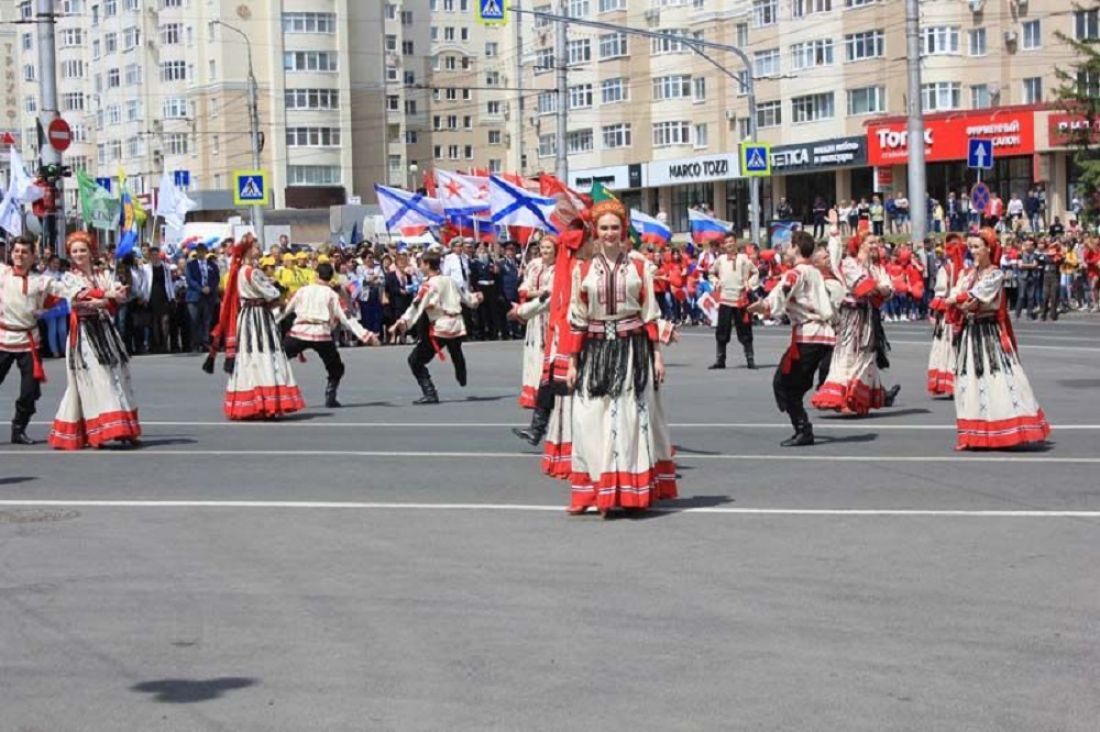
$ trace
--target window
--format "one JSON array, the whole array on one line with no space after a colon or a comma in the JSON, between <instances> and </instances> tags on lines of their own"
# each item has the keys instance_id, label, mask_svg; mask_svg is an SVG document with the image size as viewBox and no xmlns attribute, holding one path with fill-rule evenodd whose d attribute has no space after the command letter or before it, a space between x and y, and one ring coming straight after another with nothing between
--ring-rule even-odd
<instances>
[{"instance_id":1,"label":"window","mask_svg":"<svg viewBox=\"0 0 1100 732\"><path fill-rule=\"evenodd\" d=\"M334 13L312 12L283 12L283 27L284 33L314 33L331 34L336 32L336 18Z\"/></svg>"},{"instance_id":2,"label":"window","mask_svg":"<svg viewBox=\"0 0 1100 732\"><path fill-rule=\"evenodd\" d=\"M285 105L287 109L333 110L339 108L338 97L338 89L288 89L285 93Z\"/></svg>"},{"instance_id":3,"label":"window","mask_svg":"<svg viewBox=\"0 0 1100 732\"><path fill-rule=\"evenodd\" d=\"M500 73L497 71L488 71L486 74L486 85L490 87L500 86Z\"/></svg>"},{"instance_id":4,"label":"window","mask_svg":"<svg viewBox=\"0 0 1100 732\"><path fill-rule=\"evenodd\" d=\"M627 6L627 0L598 0L598 12L602 13L622 10L626 10Z\"/></svg>"},{"instance_id":5,"label":"window","mask_svg":"<svg viewBox=\"0 0 1100 732\"><path fill-rule=\"evenodd\" d=\"M974 57L986 56L987 52L987 37L985 28L977 28L968 31L968 55Z\"/></svg>"},{"instance_id":6,"label":"window","mask_svg":"<svg viewBox=\"0 0 1100 732\"><path fill-rule=\"evenodd\" d=\"M566 141L567 151L571 154L589 152L593 150L593 133L592 129L584 129L567 133Z\"/></svg>"},{"instance_id":7,"label":"window","mask_svg":"<svg viewBox=\"0 0 1100 732\"><path fill-rule=\"evenodd\" d=\"M163 116L167 119L183 119L188 117L188 109L186 100L182 98L166 98L163 103Z\"/></svg>"},{"instance_id":8,"label":"window","mask_svg":"<svg viewBox=\"0 0 1100 732\"><path fill-rule=\"evenodd\" d=\"M415 48L413 40L406 40L402 42L402 54L405 56L411 56L415 55ZM335 68L331 69L335 71Z\"/></svg>"},{"instance_id":9,"label":"window","mask_svg":"<svg viewBox=\"0 0 1100 732\"><path fill-rule=\"evenodd\" d=\"M140 6L141 0L126 0L125 6L127 11L134 12L140 11Z\"/></svg>"},{"instance_id":10,"label":"window","mask_svg":"<svg viewBox=\"0 0 1100 732\"><path fill-rule=\"evenodd\" d=\"M404 26L412 26L414 22L414 14L412 10L403 10L401 13L401 24Z\"/></svg>"},{"instance_id":11,"label":"window","mask_svg":"<svg viewBox=\"0 0 1100 732\"><path fill-rule=\"evenodd\" d=\"M557 111L557 95L555 91L543 91L538 94L536 105L536 110L537 114L542 115L551 114Z\"/></svg>"},{"instance_id":12,"label":"window","mask_svg":"<svg viewBox=\"0 0 1100 732\"><path fill-rule=\"evenodd\" d=\"M444 29L444 41L449 42L453 42L455 39L455 28L447 25Z\"/></svg>"},{"instance_id":13,"label":"window","mask_svg":"<svg viewBox=\"0 0 1100 732\"><path fill-rule=\"evenodd\" d=\"M33 113L37 112L37 102L35 96L26 96L24 103L24 108L25 112L29 113Z\"/></svg>"},{"instance_id":14,"label":"window","mask_svg":"<svg viewBox=\"0 0 1100 732\"><path fill-rule=\"evenodd\" d=\"M486 113L490 116L500 116L502 113L502 102L498 100L494 100L492 101L488 101L486 105Z\"/></svg>"},{"instance_id":15,"label":"window","mask_svg":"<svg viewBox=\"0 0 1100 732\"><path fill-rule=\"evenodd\" d=\"M116 125L121 124L122 117L121 112L121 107L117 104L113 104L106 107L106 111L107 123L111 125Z\"/></svg>"},{"instance_id":16,"label":"window","mask_svg":"<svg viewBox=\"0 0 1100 732\"><path fill-rule=\"evenodd\" d=\"M61 46L66 48L83 46L84 42L83 28L70 28L61 31ZM25 51L30 49L29 38L29 34L25 34L23 46Z\"/></svg>"},{"instance_id":17,"label":"window","mask_svg":"<svg viewBox=\"0 0 1100 732\"><path fill-rule=\"evenodd\" d=\"M873 86L847 90L847 114L852 116L885 112L885 88L880 86Z\"/></svg>"},{"instance_id":18,"label":"window","mask_svg":"<svg viewBox=\"0 0 1100 732\"><path fill-rule=\"evenodd\" d=\"M694 129L693 144L696 149L706 148L708 145L708 128L707 124L695 124Z\"/></svg>"},{"instance_id":19,"label":"window","mask_svg":"<svg viewBox=\"0 0 1100 732\"><path fill-rule=\"evenodd\" d=\"M1032 20L1022 23L1023 39L1022 48L1026 50L1031 50L1041 48L1041 25L1040 20Z\"/></svg>"},{"instance_id":20,"label":"window","mask_svg":"<svg viewBox=\"0 0 1100 732\"><path fill-rule=\"evenodd\" d=\"M284 70L289 71L337 71L337 56L335 52L317 51L297 51L284 53Z\"/></svg>"},{"instance_id":21,"label":"window","mask_svg":"<svg viewBox=\"0 0 1100 732\"><path fill-rule=\"evenodd\" d=\"M1079 10L1075 11L1075 36L1077 40L1094 40L1100 38L1100 9L1091 9L1087 10Z\"/></svg>"},{"instance_id":22,"label":"window","mask_svg":"<svg viewBox=\"0 0 1100 732\"><path fill-rule=\"evenodd\" d=\"M630 147L632 143L631 134L631 125L628 123L619 123L602 127L603 147L606 149L614 149Z\"/></svg>"},{"instance_id":23,"label":"window","mask_svg":"<svg viewBox=\"0 0 1100 732\"><path fill-rule=\"evenodd\" d=\"M182 81L186 80L187 73L185 61L169 61L161 63L161 72L160 77L162 82Z\"/></svg>"},{"instance_id":24,"label":"window","mask_svg":"<svg viewBox=\"0 0 1100 732\"><path fill-rule=\"evenodd\" d=\"M19 15L22 20L28 20L32 18L33 14L32 0L26 0L19 4Z\"/></svg>"},{"instance_id":25,"label":"window","mask_svg":"<svg viewBox=\"0 0 1100 732\"><path fill-rule=\"evenodd\" d=\"M677 145L685 145L690 143L691 123L687 121L671 121L654 123L652 127L653 133L653 146L658 147Z\"/></svg>"},{"instance_id":26,"label":"window","mask_svg":"<svg viewBox=\"0 0 1100 732\"><path fill-rule=\"evenodd\" d=\"M161 0L161 8L179 8L183 7L184 0Z\"/></svg>"},{"instance_id":27,"label":"window","mask_svg":"<svg viewBox=\"0 0 1100 732\"><path fill-rule=\"evenodd\" d=\"M653 38L651 42L651 53L654 55L659 55L671 53L682 53L688 50L680 38L688 36L688 31L684 29L668 29L659 32L665 35L659 38Z\"/></svg>"},{"instance_id":28,"label":"window","mask_svg":"<svg viewBox=\"0 0 1100 732\"><path fill-rule=\"evenodd\" d=\"M747 23L739 23L736 27L736 45L743 48L747 46L749 42L748 38L749 34L749 28Z\"/></svg>"},{"instance_id":29,"label":"window","mask_svg":"<svg viewBox=\"0 0 1100 732\"><path fill-rule=\"evenodd\" d=\"M555 68L555 62L554 53L551 48L541 48L536 51L535 67L534 71L536 74L548 72Z\"/></svg>"},{"instance_id":30,"label":"window","mask_svg":"<svg viewBox=\"0 0 1100 732\"><path fill-rule=\"evenodd\" d=\"M884 56L884 33L881 29L845 35L845 44L846 62L852 62L872 58L879 58Z\"/></svg>"},{"instance_id":31,"label":"window","mask_svg":"<svg viewBox=\"0 0 1100 732\"><path fill-rule=\"evenodd\" d=\"M552 134L548 134L539 136L538 151L538 155L540 158L545 157L552 157L556 155L556 136Z\"/></svg>"},{"instance_id":32,"label":"window","mask_svg":"<svg viewBox=\"0 0 1100 732\"><path fill-rule=\"evenodd\" d=\"M127 27L123 32L123 45L124 51L130 51L137 47L141 44L141 32L139 28L135 26Z\"/></svg>"},{"instance_id":33,"label":"window","mask_svg":"<svg viewBox=\"0 0 1100 732\"><path fill-rule=\"evenodd\" d=\"M567 16L573 18L586 18L590 13L590 0L568 0L566 11Z\"/></svg>"},{"instance_id":34,"label":"window","mask_svg":"<svg viewBox=\"0 0 1100 732\"><path fill-rule=\"evenodd\" d=\"M771 25L777 22L778 10L778 0L753 0L753 23L754 27L761 27Z\"/></svg>"},{"instance_id":35,"label":"window","mask_svg":"<svg viewBox=\"0 0 1100 732\"><path fill-rule=\"evenodd\" d=\"M62 111L83 111L85 102L84 94L80 92L69 92L61 95Z\"/></svg>"},{"instance_id":36,"label":"window","mask_svg":"<svg viewBox=\"0 0 1100 732\"><path fill-rule=\"evenodd\" d=\"M493 145L498 145L502 144L502 134L500 130L489 130L487 136L488 144Z\"/></svg>"},{"instance_id":37,"label":"window","mask_svg":"<svg viewBox=\"0 0 1100 732\"><path fill-rule=\"evenodd\" d=\"M568 92L568 109L572 109L591 108L593 103L593 91L592 84L588 83L569 87Z\"/></svg>"},{"instance_id":38,"label":"window","mask_svg":"<svg viewBox=\"0 0 1100 732\"><path fill-rule=\"evenodd\" d=\"M1036 104L1042 102L1042 81L1041 77L1032 77L1023 79L1023 103L1028 104Z\"/></svg>"},{"instance_id":39,"label":"window","mask_svg":"<svg viewBox=\"0 0 1100 732\"><path fill-rule=\"evenodd\" d=\"M925 111L950 110L960 108L961 85L956 82L934 82L922 85L922 106Z\"/></svg>"},{"instance_id":40,"label":"window","mask_svg":"<svg viewBox=\"0 0 1100 732\"><path fill-rule=\"evenodd\" d=\"M977 109L989 108L991 105L991 95L987 84L976 85L970 86L970 108Z\"/></svg>"},{"instance_id":41,"label":"window","mask_svg":"<svg viewBox=\"0 0 1100 732\"><path fill-rule=\"evenodd\" d=\"M792 65L794 70L800 70L833 64L833 43L831 39L820 39L803 43L798 43L791 46Z\"/></svg>"},{"instance_id":42,"label":"window","mask_svg":"<svg viewBox=\"0 0 1100 732\"><path fill-rule=\"evenodd\" d=\"M106 86L108 89L115 88L119 88L121 85L121 76L119 68L112 68L107 70L106 79Z\"/></svg>"},{"instance_id":43,"label":"window","mask_svg":"<svg viewBox=\"0 0 1100 732\"><path fill-rule=\"evenodd\" d=\"M392 112L396 112L400 111L400 97L396 95L386 95L386 110Z\"/></svg>"},{"instance_id":44,"label":"window","mask_svg":"<svg viewBox=\"0 0 1100 732\"><path fill-rule=\"evenodd\" d=\"M26 64L23 68L23 72L24 80L29 82L33 82L36 78L35 73L35 66L31 64Z\"/></svg>"},{"instance_id":45,"label":"window","mask_svg":"<svg viewBox=\"0 0 1100 732\"><path fill-rule=\"evenodd\" d=\"M336 185L340 184L342 179L340 166L308 165L288 165L288 173L289 185L296 186L317 186ZM400 168L400 156L398 156L398 168Z\"/></svg>"},{"instance_id":46,"label":"window","mask_svg":"<svg viewBox=\"0 0 1100 732\"><path fill-rule=\"evenodd\" d=\"M384 38L384 43L386 51L391 52L396 52L397 48L397 36L393 34L386 34Z\"/></svg>"},{"instance_id":47,"label":"window","mask_svg":"<svg viewBox=\"0 0 1100 732\"><path fill-rule=\"evenodd\" d=\"M834 117L834 96L831 92L792 98L792 123L805 123L828 119Z\"/></svg>"},{"instance_id":48,"label":"window","mask_svg":"<svg viewBox=\"0 0 1100 732\"><path fill-rule=\"evenodd\" d=\"M792 0L792 16L797 18L812 14L832 11L832 0Z\"/></svg>"},{"instance_id":49,"label":"window","mask_svg":"<svg viewBox=\"0 0 1100 732\"><path fill-rule=\"evenodd\" d=\"M487 57L495 57L499 55L499 44L496 42L485 42L485 51L484 55Z\"/></svg>"},{"instance_id":50,"label":"window","mask_svg":"<svg viewBox=\"0 0 1100 732\"><path fill-rule=\"evenodd\" d=\"M130 63L125 68L125 84L129 86L141 84L143 79L142 66L136 63Z\"/></svg>"},{"instance_id":51,"label":"window","mask_svg":"<svg viewBox=\"0 0 1100 732\"><path fill-rule=\"evenodd\" d=\"M924 27L922 38L922 55L926 56L937 55L950 55L959 53L959 28L952 26Z\"/></svg>"},{"instance_id":52,"label":"window","mask_svg":"<svg viewBox=\"0 0 1100 732\"><path fill-rule=\"evenodd\" d=\"M167 154L172 155L187 155L189 146L188 143L188 136L184 133L170 133L165 135L165 139Z\"/></svg>"},{"instance_id":53,"label":"window","mask_svg":"<svg viewBox=\"0 0 1100 732\"><path fill-rule=\"evenodd\" d=\"M121 160L122 156L122 144L121 140L114 140L109 143L111 159L115 161Z\"/></svg>"},{"instance_id":54,"label":"window","mask_svg":"<svg viewBox=\"0 0 1100 732\"><path fill-rule=\"evenodd\" d=\"M688 75L673 75L669 76L658 77L653 80L653 97L654 101L685 98L691 96L691 77Z\"/></svg>"},{"instance_id":55,"label":"window","mask_svg":"<svg viewBox=\"0 0 1100 732\"><path fill-rule=\"evenodd\" d=\"M625 33L612 33L599 36L599 56L600 60L627 56L628 51L627 38Z\"/></svg>"},{"instance_id":56,"label":"window","mask_svg":"<svg viewBox=\"0 0 1100 732\"><path fill-rule=\"evenodd\" d=\"M61 67L61 77L69 79L84 78L85 72L84 62L79 59L70 59L62 62Z\"/></svg>"},{"instance_id":57,"label":"window","mask_svg":"<svg viewBox=\"0 0 1100 732\"><path fill-rule=\"evenodd\" d=\"M328 127L287 127L287 147L336 147L340 145L340 129Z\"/></svg>"},{"instance_id":58,"label":"window","mask_svg":"<svg viewBox=\"0 0 1100 732\"><path fill-rule=\"evenodd\" d=\"M611 79L606 79L601 82L601 100L603 104L610 104L622 102L628 100L628 88L625 78L615 78Z\"/></svg>"},{"instance_id":59,"label":"window","mask_svg":"<svg viewBox=\"0 0 1100 732\"><path fill-rule=\"evenodd\" d=\"M692 97L694 103L701 103L706 101L706 78L701 76L697 76L692 79L693 87Z\"/></svg>"},{"instance_id":60,"label":"window","mask_svg":"<svg viewBox=\"0 0 1100 732\"><path fill-rule=\"evenodd\" d=\"M141 100L128 100L125 105L125 115L128 122L140 121L143 117L143 106Z\"/></svg>"},{"instance_id":61,"label":"window","mask_svg":"<svg viewBox=\"0 0 1100 732\"><path fill-rule=\"evenodd\" d=\"M567 51L568 65L573 66L591 61L591 39L568 40L567 47Z\"/></svg>"},{"instance_id":62,"label":"window","mask_svg":"<svg viewBox=\"0 0 1100 732\"><path fill-rule=\"evenodd\" d=\"M541 16L535 16L533 23L536 29L549 27L551 20ZM545 13L549 13L554 12L549 4L534 7L533 11Z\"/></svg>"},{"instance_id":63,"label":"window","mask_svg":"<svg viewBox=\"0 0 1100 732\"><path fill-rule=\"evenodd\" d=\"M1077 72L1076 79L1078 93L1082 96L1100 97L1100 74L1090 73L1086 68Z\"/></svg>"},{"instance_id":64,"label":"window","mask_svg":"<svg viewBox=\"0 0 1100 732\"><path fill-rule=\"evenodd\" d=\"M102 55L102 45L100 40L97 39L92 41L92 55L94 60L98 60Z\"/></svg>"},{"instance_id":65,"label":"window","mask_svg":"<svg viewBox=\"0 0 1100 732\"><path fill-rule=\"evenodd\" d=\"M113 53L117 51L118 41L117 33L113 32L109 32L104 35L104 43L105 53L108 54Z\"/></svg>"},{"instance_id":66,"label":"window","mask_svg":"<svg viewBox=\"0 0 1100 732\"><path fill-rule=\"evenodd\" d=\"M114 17L117 13L117 0L104 0L103 7L103 14L105 18Z\"/></svg>"},{"instance_id":67,"label":"window","mask_svg":"<svg viewBox=\"0 0 1100 732\"><path fill-rule=\"evenodd\" d=\"M759 129L778 126L782 124L781 101L766 102L758 103L757 108L757 128Z\"/></svg>"},{"instance_id":68,"label":"window","mask_svg":"<svg viewBox=\"0 0 1100 732\"><path fill-rule=\"evenodd\" d=\"M778 75L780 72L780 53L778 48L754 52L754 77L762 77Z\"/></svg>"},{"instance_id":69,"label":"window","mask_svg":"<svg viewBox=\"0 0 1100 732\"><path fill-rule=\"evenodd\" d=\"M881 0L845 0L845 7L848 8L861 7L865 6L870 5L876 2L881 2Z\"/></svg>"},{"instance_id":70,"label":"window","mask_svg":"<svg viewBox=\"0 0 1100 732\"><path fill-rule=\"evenodd\" d=\"M162 45L177 45L181 43L183 34L183 27L181 23L168 23L160 27L160 41Z\"/></svg>"}]
</instances>

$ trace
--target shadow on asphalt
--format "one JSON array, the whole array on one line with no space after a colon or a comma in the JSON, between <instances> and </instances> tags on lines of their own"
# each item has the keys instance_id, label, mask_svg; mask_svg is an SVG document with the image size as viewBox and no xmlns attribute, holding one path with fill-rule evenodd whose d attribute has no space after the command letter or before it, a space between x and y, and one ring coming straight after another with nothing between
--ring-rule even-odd
<instances>
[{"instance_id":1,"label":"shadow on asphalt","mask_svg":"<svg viewBox=\"0 0 1100 732\"><path fill-rule=\"evenodd\" d=\"M376 401L374 402L348 403L342 403L342 408L378 407L383 407L392 408L401 406L388 401Z\"/></svg>"},{"instance_id":2,"label":"shadow on asphalt","mask_svg":"<svg viewBox=\"0 0 1100 732\"><path fill-rule=\"evenodd\" d=\"M1056 383L1061 386L1072 388L1100 388L1100 379L1066 379L1064 380L1057 380Z\"/></svg>"},{"instance_id":3,"label":"shadow on asphalt","mask_svg":"<svg viewBox=\"0 0 1100 732\"><path fill-rule=\"evenodd\" d=\"M867 443L875 441L878 437L878 433L868 433L856 435L848 435L840 437L828 436L824 436L819 434L815 435L815 444L819 445L853 443Z\"/></svg>"},{"instance_id":4,"label":"shadow on asphalt","mask_svg":"<svg viewBox=\"0 0 1100 732\"><path fill-rule=\"evenodd\" d=\"M36 480L36 477L24 476L12 476L8 477L4 477L0 478L0 485L12 485Z\"/></svg>"},{"instance_id":5,"label":"shadow on asphalt","mask_svg":"<svg viewBox=\"0 0 1100 732\"><path fill-rule=\"evenodd\" d=\"M719 451L712 451L692 449L681 445L674 445L674 449L676 453L681 453L697 455L718 455L723 454Z\"/></svg>"},{"instance_id":6,"label":"shadow on asphalt","mask_svg":"<svg viewBox=\"0 0 1100 732\"><path fill-rule=\"evenodd\" d=\"M159 437L151 439L142 438L140 442L140 447L159 447L175 445L189 445L194 444L198 441L194 439L179 437L167 437L165 438ZM112 448L121 450L132 449L120 445L112 445Z\"/></svg>"},{"instance_id":7,"label":"shadow on asphalt","mask_svg":"<svg viewBox=\"0 0 1100 732\"><path fill-rule=\"evenodd\" d=\"M333 416L332 412L300 412L287 415L281 415L278 419L272 421L285 422L307 421L315 419L329 417Z\"/></svg>"},{"instance_id":8,"label":"shadow on asphalt","mask_svg":"<svg viewBox=\"0 0 1100 732\"><path fill-rule=\"evenodd\" d=\"M608 515L608 520L623 519L633 521L643 521L662 518L682 510L693 508L709 508L729 504L734 502L730 496L720 495L700 495L669 500L661 501L654 506L655 510L614 510Z\"/></svg>"},{"instance_id":9,"label":"shadow on asphalt","mask_svg":"<svg viewBox=\"0 0 1100 732\"><path fill-rule=\"evenodd\" d=\"M874 411L862 416L855 415L835 414L823 414L819 417L825 421L833 420L838 421L860 421L880 419L892 417L898 417L919 415L932 413L930 409L922 408L892 409L880 411Z\"/></svg>"},{"instance_id":10,"label":"shadow on asphalt","mask_svg":"<svg viewBox=\"0 0 1100 732\"><path fill-rule=\"evenodd\" d=\"M201 680L170 679L142 682L131 687L132 691L154 694L154 700L163 703L192 703L213 700L221 697L224 692L250 687L258 683L257 679L238 677L222 677L217 679Z\"/></svg>"}]
</instances>

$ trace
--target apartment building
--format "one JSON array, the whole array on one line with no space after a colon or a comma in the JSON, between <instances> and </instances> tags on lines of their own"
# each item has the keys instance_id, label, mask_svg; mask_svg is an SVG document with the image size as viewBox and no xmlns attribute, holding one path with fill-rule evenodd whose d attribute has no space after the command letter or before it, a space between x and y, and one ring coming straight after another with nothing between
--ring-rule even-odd
<instances>
[{"instance_id":1,"label":"apartment building","mask_svg":"<svg viewBox=\"0 0 1100 732\"><path fill-rule=\"evenodd\" d=\"M553 29L548 22L528 19L523 30L534 60L525 66L527 83L536 97L525 113L533 132L523 140L528 169L554 170L557 99L553 69L560 60L568 66L568 151L570 182L582 188L597 179L620 191L628 203L652 212L664 210L677 230L687 230L687 208L705 201L723 217L747 226L748 183L739 170L738 144L749 136L749 111L745 85L750 72L755 86L758 139L771 144L774 175L761 186L766 219L779 196L786 196L804 217L818 194L831 201L905 189L906 173L905 121L907 84L904 0L568 0L534 8L570 15L734 45L748 53L750 70L731 52L710 51L710 62L674 38L654 39L570 26L565 60L554 59ZM966 137L993 137L999 161L985 179L1004 194L1042 182L1055 211L1066 208L1075 177L1064 129L1080 122L1052 108L1059 85L1054 68L1070 68L1073 58L1058 33L1080 38L1097 37L1096 10L1077 11L1062 0L944 0L922 3L922 104L928 116L927 146L929 189L938 198L975 181L965 166Z\"/></svg>"}]
</instances>

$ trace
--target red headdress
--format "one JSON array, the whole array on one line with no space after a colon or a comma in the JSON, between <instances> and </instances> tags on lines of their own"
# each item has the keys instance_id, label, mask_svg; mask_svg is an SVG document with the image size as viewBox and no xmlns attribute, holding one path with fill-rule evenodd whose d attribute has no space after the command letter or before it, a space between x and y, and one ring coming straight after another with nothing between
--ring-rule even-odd
<instances>
[{"instance_id":1,"label":"red headdress","mask_svg":"<svg viewBox=\"0 0 1100 732\"><path fill-rule=\"evenodd\" d=\"M224 342L226 357L224 369L227 373L233 373L237 344L237 323L240 305L238 282L240 270L246 256L256 242L255 235L246 232L239 242L230 248L231 257L225 291L221 303L218 321L212 330L210 351L202 369L208 373L213 373L216 354Z\"/></svg>"},{"instance_id":2,"label":"red headdress","mask_svg":"<svg viewBox=\"0 0 1100 732\"><path fill-rule=\"evenodd\" d=\"M604 215L609 214L613 214L619 218L623 226L625 236L625 230L629 224L629 219L625 208L619 200L611 198L612 199L605 199L595 203L590 210L591 220L594 224Z\"/></svg>"},{"instance_id":3,"label":"red headdress","mask_svg":"<svg viewBox=\"0 0 1100 732\"><path fill-rule=\"evenodd\" d=\"M94 233L78 230L69 234L66 240L66 252L71 255L72 246L78 242L83 242L88 246L92 259L98 256L98 247Z\"/></svg>"}]
</instances>

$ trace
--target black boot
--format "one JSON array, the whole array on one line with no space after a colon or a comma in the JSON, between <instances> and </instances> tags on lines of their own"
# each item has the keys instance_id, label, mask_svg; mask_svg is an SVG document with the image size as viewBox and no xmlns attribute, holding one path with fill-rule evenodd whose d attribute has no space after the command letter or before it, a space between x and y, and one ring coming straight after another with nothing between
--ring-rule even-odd
<instances>
[{"instance_id":1,"label":"black boot","mask_svg":"<svg viewBox=\"0 0 1100 732\"><path fill-rule=\"evenodd\" d=\"M11 443L18 445L32 445L36 442L28 437L25 431L28 422L20 420L14 420L11 426Z\"/></svg>"},{"instance_id":2,"label":"black boot","mask_svg":"<svg viewBox=\"0 0 1100 732\"><path fill-rule=\"evenodd\" d=\"M901 387L900 385L895 385L886 392L884 403L884 407L892 407L894 404L897 396L900 391Z\"/></svg>"},{"instance_id":3,"label":"black boot","mask_svg":"<svg viewBox=\"0 0 1100 732\"><path fill-rule=\"evenodd\" d=\"M550 410L540 409L535 409L533 413L530 426L526 429L513 428L513 433L533 446L538 446L541 442L546 432L550 416Z\"/></svg>"},{"instance_id":4,"label":"black boot","mask_svg":"<svg viewBox=\"0 0 1100 732\"><path fill-rule=\"evenodd\" d=\"M747 368L754 371L757 367L754 358L754 350L752 344L746 344L744 348L746 358Z\"/></svg>"},{"instance_id":5,"label":"black boot","mask_svg":"<svg viewBox=\"0 0 1100 732\"><path fill-rule=\"evenodd\" d=\"M422 377L418 378L418 382L421 388L423 396L420 399L414 400L413 405L439 404L438 394L436 390L429 374L426 374Z\"/></svg>"},{"instance_id":6,"label":"black boot","mask_svg":"<svg viewBox=\"0 0 1100 732\"><path fill-rule=\"evenodd\" d=\"M325 408L340 408L342 406L337 399L337 392L340 381L340 379L330 379L327 382L325 393Z\"/></svg>"},{"instance_id":7,"label":"black boot","mask_svg":"<svg viewBox=\"0 0 1100 732\"><path fill-rule=\"evenodd\" d=\"M794 447L809 446L814 444L814 437L812 425L807 418L803 418L796 425L796 433L790 438L781 442L781 447Z\"/></svg>"},{"instance_id":8,"label":"black boot","mask_svg":"<svg viewBox=\"0 0 1100 732\"><path fill-rule=\"evenodd\" d=\"M707 368L710 370L718 370L726 368L726 345L722 343L717 343L716 350L716 362Z\"/></svg>"}]
</instances>

